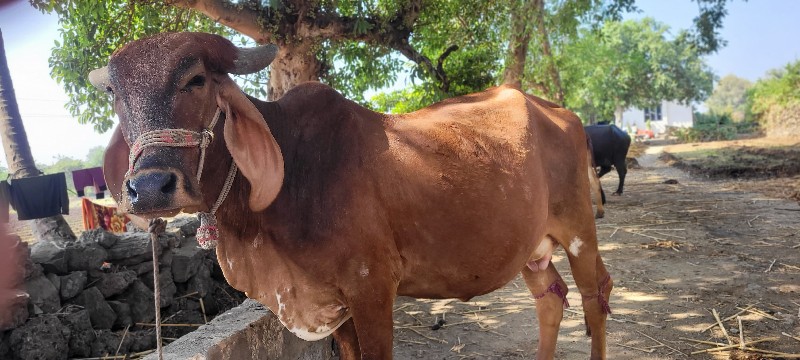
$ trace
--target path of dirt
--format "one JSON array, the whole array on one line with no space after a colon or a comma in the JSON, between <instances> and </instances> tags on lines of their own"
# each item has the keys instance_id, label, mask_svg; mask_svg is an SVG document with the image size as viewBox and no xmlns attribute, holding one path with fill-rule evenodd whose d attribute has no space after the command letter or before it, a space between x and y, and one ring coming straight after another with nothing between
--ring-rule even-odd
<instances>
[{"instance_id":1,"label":"path of dirt","mask_svg":"<svg viewBox=\"0 0 800 360\"><path fill-rule=\"evenodd\" d=\"M762 313L746 312L741 315L744 341L772 337L778 340L752 345L758 348L776 352L800 353L800 342L781 333L800 337L800 209L796 202L771 198L752 192L742 192L736 182L698 180L658 160L659 147L652 147L638 159L643 168L629 170L624 197L609 197L605 218L597 221L601 253L616 283L611 299L612 315L608 327L608 359L759 359L753 352L720 352L715 355L689 353L713 347L684 339L690 339L729 344L718 327L703 331L715 322L711 312L714 308L723 319L750 305ZM533 359L538 337L534 303L520 278L498 291L469 301L398 299L395 305L395 359ZM557 359L587 359L589 355L589 338L585 336L579 296L563 253L559 251L553 261L570 286L569 301L572 305L562 322L557 351ZM733 343L739 344L738 324L735 318L724 322ZM615 188L618 180L614 172L603 178L604 189ZM444 317L444 327L434 331L430 327ZM676 179L678 184L663 184L666 179Z\"/></svg>"}]
</instances>

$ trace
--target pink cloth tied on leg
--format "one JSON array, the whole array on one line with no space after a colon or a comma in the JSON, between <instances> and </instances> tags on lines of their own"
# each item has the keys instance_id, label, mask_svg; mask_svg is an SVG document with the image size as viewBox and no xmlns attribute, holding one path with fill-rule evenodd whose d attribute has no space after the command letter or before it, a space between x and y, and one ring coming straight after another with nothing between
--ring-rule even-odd
<instances>
[{"instance_id":1,"label":"pink cloth tied on leg","mask_svg":"<svg viewBox=\"0 0 800 360\"><path fill-rule=\"evenodd\" d=\"M541 299L548 293L552 293L558 296L562 299L563 307L565 309L569 308L570 306L566 297L567 293L567 289L562 290L561 286L557 279L541 294L532 296L537 300Z\"/></svg>"},{"instance_id":2,"label":"pink cloth tied on leg","mask_svg":"<svg viewBox=\"0 0 800 360\"><path fill-rule=\"evenodd\" d=\"M586 301L590 300L596 297L599 305L600 305L602 310L604 314L611 314L612 312L609 304L607 299L605 299L604 292L605 288L607 287L611 277L609 273L600 283L598 286L598 294L591 296L582 296L583 300Z\"/></svg>"}]
</instances>

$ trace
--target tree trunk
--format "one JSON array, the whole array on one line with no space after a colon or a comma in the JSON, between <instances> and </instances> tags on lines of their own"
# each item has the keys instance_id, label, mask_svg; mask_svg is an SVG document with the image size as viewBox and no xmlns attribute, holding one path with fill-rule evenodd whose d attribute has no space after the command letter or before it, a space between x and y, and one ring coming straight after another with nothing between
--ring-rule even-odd
<instances>
[{"instance_id":1,"label":"tree trunk","mask_svg":"<svg viewBox=\"0 0 800 360\"><path fill-rule=\"evenodd\" d=\"M553 88L552 91L553 100L560 105L564 106L564 93L559 73L551 50L551 46L548 33L544 19L546 10L544 6L544 0L533 0L536 10L536 22L542 45L542 53L547 63L546 65L551 79Z\"/></svg>"},{"instance_id":2,"label":"tree trunk","mask_svg":"<svg viewBox=\"0 0 800 360\"><path fill-rule=\"evenodd\" d=\"M623 107L619 105L615 107L614 116L615 114L615 125L616 125L622 129L624 129L623 124L623 115L624 109Z\"/></svg>"},{"instance_id":3,"label":"tree trunk","mask_svg":"<svg viewBox=\"0 0 800 360\"><path fill-rule=\"evenodd\" d=\"M530 19L529 15L532 9L533 0L522 0L522 2L516 2L512 6L511 17L511 32L508 47L508 57L503 75L503 83L514 87L521 88L524 72L528 48L531 38Z\"/></svg>"},{"instance_id":4,"label":"tree trunk","mask_svg":"<svg viewBox=\"0 0 800 360\"><path fill-rule=\"evenodd\" d=\"M39 175L40 171L36 168L19 111L9 69L7 63L2 35L2 30L0 30L0 138L3 144L11 180ZM75 236L61 214L53 217L34 220L31 225L36 240L74 240Z\"/></svg>"},{"instance_id":5,"label":"tree trunk","mask_svg":"<svg viewBox=\"0 0 800 360\"><path fill-rule=\"evenodd\" d=\"M306 41L302 43L290 44L282 44L278 55L270 67L270 80L268 94L269 100L274 101L280 98L288 91L295 86L302 83L310 81L319 81L320 76L321 64L316 57L314 49L315 45L312 41Z\"/></svg>"},{"instance_id":6,"label":"tree trunk","mask_svg":"<svg viewBox=\"0 0 800 360\"><path fill-rule=\"evenodd\" d=\"M9 69L7 63L2 36L2 30L0 30L0 136L3 144L9 171L11 178L15 178L35 176L39 174L39 170L36 168L28 142L26 133L22 123L11 78Z\"/></svg>"}]
</instances>

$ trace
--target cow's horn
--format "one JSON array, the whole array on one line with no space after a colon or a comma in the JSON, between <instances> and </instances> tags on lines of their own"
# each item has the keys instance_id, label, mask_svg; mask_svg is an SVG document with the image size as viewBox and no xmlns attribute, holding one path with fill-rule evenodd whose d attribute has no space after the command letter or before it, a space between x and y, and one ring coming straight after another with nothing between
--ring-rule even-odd
<instances>
[{"instance_id":1,"label":"cow's horn","mask_svg":"<svg viewBox=\"0 0 800 360\"><path fill-rule=\"evenodd\" d=\"M271 44L249 48L238 48L238 56L234 63L234 69L230 71L230 73L242 75L245 74L255 73L267 67L275 58L279 49L278 46Z\"/></svg>"},{"instance_id":2,"label":"cow's horn","mask_svg":"<svg viewBox=\"0 0 800 360\"><path fill-rule=\"evenodd\" d=\"M106 66L93 70L89 73L88 77L93 86L103 91L107 91L110 83L109 78L108 68L109 67Z\"/></svg>"}]
</instances>

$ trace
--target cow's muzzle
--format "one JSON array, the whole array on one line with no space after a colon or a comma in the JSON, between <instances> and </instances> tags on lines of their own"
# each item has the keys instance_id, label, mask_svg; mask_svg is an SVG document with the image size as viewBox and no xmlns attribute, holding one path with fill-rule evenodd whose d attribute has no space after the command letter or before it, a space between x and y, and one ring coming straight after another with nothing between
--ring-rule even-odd
<instances>
[{"instance_id":1,"label":"cow's muzzle","mask_svg":"<svg viewBox=\"0 0 800 360\"><path fill-rule=\"evenodd\" d=\"M131 204L135 206L139 203L157 205L157 202L167 199L173 195L176 189L177 177L173 174L165 172L152 172L130 180L126 183L127 193L130 199Z\"/></svg>"},{"instance_id":2,"label":"cow's muzzle","mask_svg":"<svg viewBox=\"0 0 800 360\"><path fill-rule=\"evenodd\" d=\"M127 212L143 215L147 217L154 216L165 216L174 215L182 209L199 205L199 201L190 196L184 185L184 178L181 173L167 170L151 169L137 172L134 176L129 177L125 182L125 193Z\"/></svg>"}]
</instances>

